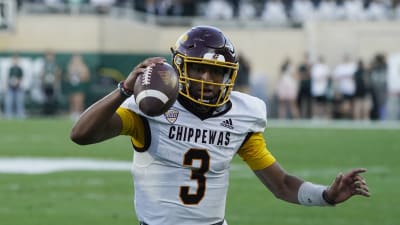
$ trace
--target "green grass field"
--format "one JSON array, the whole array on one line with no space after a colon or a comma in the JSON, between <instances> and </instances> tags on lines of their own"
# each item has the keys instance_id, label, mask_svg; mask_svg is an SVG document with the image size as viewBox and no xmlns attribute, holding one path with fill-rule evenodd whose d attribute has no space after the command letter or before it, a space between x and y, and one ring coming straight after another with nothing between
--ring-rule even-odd
<instances>
[{"instance_id":1,"label":"green grass field","mask_svg":"<svg viewBox=\"0 0 400 225\"><path fill-rule=\"evenodd\" d=\"M400 180L400 129L348 129L288 128L270 127L265 134L269 148L286 170L305 179L318 183L329 184L339 171L345 171L355 167L364 167L369 170L365 175L372 194L371 198L356 197L346 203L333 207L304 207L283 202L274 198L270 192L260 183L244 163L237 158L233 162L229 195L228 195L226 216L230 225L399 225L400 209L398 205ZM133 202L133 186L130 171L63 171L54 173L29 175L23 174L0 173L0 224L9 225L115 225L138 224L134 213ZM72 157L130 161L133 154L127 137L121 137L96 145L82 147L74 144L69 140L69 133L72 123L67 120L50 120L39 119L23 121L8 121L0 120L0 158L9 157L36 157L57 158Z\"/></svg>"}]
</instances>

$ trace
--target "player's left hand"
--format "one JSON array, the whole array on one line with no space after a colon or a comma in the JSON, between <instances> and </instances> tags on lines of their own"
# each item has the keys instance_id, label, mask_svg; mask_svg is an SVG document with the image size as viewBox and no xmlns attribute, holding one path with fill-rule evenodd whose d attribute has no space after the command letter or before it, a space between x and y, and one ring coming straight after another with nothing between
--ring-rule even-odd
<instances>
[{"instance_id":1,"label":"player's left hand","mask_svg":"<svg viewBox=\"0 0 400 225\"><path fill-rule=\"evenodd\" d=\"M344 174L340 173L336 178L330 187L326 190L326 198L330 201L336 203L340 203L345 201L355 195L359 195L369 197L370 195L368 186L364 178L359 174L366 172L367 170L362 168L358 168L350 171Z\"/></svg>"}]
</instances>

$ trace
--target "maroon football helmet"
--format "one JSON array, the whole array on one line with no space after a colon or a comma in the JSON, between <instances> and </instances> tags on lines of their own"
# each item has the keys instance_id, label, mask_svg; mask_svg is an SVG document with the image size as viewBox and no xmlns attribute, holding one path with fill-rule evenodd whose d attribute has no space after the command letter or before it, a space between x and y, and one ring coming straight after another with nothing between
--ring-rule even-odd
<instances>
[{"instance_id":1,"label":"maroon football helmet","mask_svg":"<svg viewBox=\"0 0 400 225\"><path fill-rule=\"evenodd\" d=\"M237 73L238 67L238 62L234 47L225 35L217 28L209 26L197 26L192 28L180 36L175 45L171 49L173 56L173 64L179 75L180 88L179 93L194 102L201 105L211 107L218 107L223 105L229 100L229 96L233 88ZM223 82L219 83L212 82L191 78L187 71L188 71L188 64L200 64L221 67L226 71L224 75ZM195 82L201 84L203 89L204 85L215 85L219 87L220 91L218 95L214 97L212 101L205 99L203 91L198 97L190 93L190 84Z\"/></svg>"}]
</instances>

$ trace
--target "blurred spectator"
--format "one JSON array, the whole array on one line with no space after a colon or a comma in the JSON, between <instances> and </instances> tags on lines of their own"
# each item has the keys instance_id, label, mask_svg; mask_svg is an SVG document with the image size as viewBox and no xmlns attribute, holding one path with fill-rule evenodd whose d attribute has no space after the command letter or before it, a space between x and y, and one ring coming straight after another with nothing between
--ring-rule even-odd
<instances>
[{"instance_id":1,"label":"blurred spectator","mask_svg":"<svg viewBox=\"0 0 400 225\"><path fill-rule=\"evenodd\" d=\"M205 15L208 19L225 20L232 19L233 17L233 8L230 4L230 3L225 0L211 0L213 1L209 1L205 11Z\"/></svg>"},{"instance_id":2,"label":"blurred spectator","mask_svg":"<svg viewBox=\"0 0 400 225\"><path fill-rule=\"evenodd\" d=\"M345 0L343 6L343 18L347 20L356 21L362 21L366 19L365 11L364 8L364 4L362 0Z\"/></svg>"},{"instance_id":3,"label":"blurred spectator","mask_svg":"<svg viewBox=\"0 0 400 225\"><path fill-rule=\"evenodd\" d=\"M97 12L97 13L101 14L105 14L109 12L111 9L111 8L115 2L115 0L90 0L90 4L94 6Z\"/></svg>"},{"instance_id":4,"label":"blurred spectator","mask_svg":"<svg viewBox=\"0 0 400 225\"><path fill-rule=\"evenodd\" d=\"M388 19L388 15L389 13L387 7L384 2L383 0L372 0L369 4L365 11L367 19L372 20L378 20L376 21L384 20Z\"/></svg>"},{"instance_id":5,"label":"blurred spectator","mask_svg":"<svg viewBox=\"0 0 400 225\"><path fill-rule=\"evenodd\" d=\"M61 0L43 0L45 5L46 5L47 9L51 12L58 13L58 12L62 12L65 8L64 6L65 6L63 1Z\"/></svg>"},{"instance_id":6,"label":"blurred spectator","mask_svg":"<svg viewBox=\"0 0 400 225\"><path fill-rule=\"evenodd\" d=\"M314 17L315 12L313 3L309 0L298 0L293 2L293 6L291 12L291 16L295 24L302 24L307 21L312 20Z\"/></svg>"},{"instance_id":7,"label":"blurred spectator","mask_svg":"<svg viewBox=\"0 0 400 225\"><path fill-rule=\"evenodd\" d=\"M337 97L340 99L337 99L340 112L341 116L348 119L353 119L354 98L355 90L355 86L354 75L357 68L356 64L349 55L345 54L342 59L342 62L337 65L334 70L333 75L333 79L335 87L337 87Z\"/></svg>"},{"instance_id":8,"label":"blurred spectator","mask_svg":"<svg viewBox=\"0 0 400 225\"><path fill-rule=\"evenodd\" d=\"M241 19L252 19L256 17L257 16L256 13L257 13L256 11L255 4L254 0L241 0L239 4L238 11L238 17Z\"/></svg>"},{"instance_id":9,"label":"blurred spectator","mask_svg":"<svg viewBox=\"0 0 400 225\"><path fill-rule=\"evenodd\" d=\"M131 0L115 0L115 1L114 5L118 7L123 7L130 6L133 1ZM81 1L88 1L86 0L78 0Z\"/></svg>"},{"instance_id":10,"label":"blurred spectator","mask_svg":"<svg viewBox=\"0 0 400 225\"><path fill-rule=\"evenodd\" d=\"M400 54L398 53L391 55L391 56L388 61L388 67L389 71L388 76L388 93L389 91L388 100L388 105L387 103L388 111L388 119L393 120L400 120L400 69L399 71L400 65Z\"/></svg>"},{"instance_id":11,"label":"blurred spectator","mask_svg":"<svg viewBox=\"0 0 400 225\"><path fill-rule=\"evenodd\" d=\"M312 115L313 119L318 119L329 118L330 116L328 105L327 97L328 87L330 76L330 69L322 56L319 56L317 62L312 65L311 70L311 93L313 98Z\"/></svg>"},{"instance_id":12,"label":"blurred spectator","mask_svg":"<svg viewBox=\"0 0 400 225\"><path fill-rule=\"evenodd\" d=\"M269 115L272 116L277 115L270 111L276 110L274 109L277 108L273 105L274 101L269 101L269 92L268 88L269 86L269 78L272 77L267 74L261 72L261 73L255 72L257 73L253 73L250 79L249 91L251 95L255 96L261 99L266 103L268 103L268 107L267 110Z\"/></svg>"},{"instance_id":13,"label":"blurred spectator","mask_svg":"<svg viewBox=\"0 0 400 225\"><path fill-rule=\"evenodd\" d=\"M237 18L239 14L239 12L241 5L240 7L241 2L243 2L243 0L229 0L227 1L231 4L233 11L233 17ZM248 1L249 0L244 0L244 1Z\"/></svg>"},{"instance_id":14,"label":"blurred spectator","mask_svg":"<svg viewBox=\"0 0 400 225\"><path fill-rule=\"evenodd\" d=\"M145 0L144 7L144 11L147 13L156 15L157 13L158 15L158 11L157 0ZM140 2L139 0L138 2Z\"/></svg>"},{"instance_id":15,"label":"blurred spectator","mask_svg":"<svg viewBox=\"0 0 400 225\"><path fill-rule=\"evenodd\" d=\"M14 118L18 118L20 119L25 118L25 92L22 86L23 77L24 75L22 67L19 61L19 57L16 53L12 58L12 63L9 69L8 74L7 85L5 94L4 99L4 107L5 117L9 119Z\"/></svg>"},{"instance_id":16,"label":"blurred spectator","mask_svg":"<svg viewBox=\"0 0 400 225\"><path fill-rule=\"evenodd\" d=\"M339 17L337 13L337 5L335 0L324 0L322 1L321 1L317 9L316 10L316 15L317 19L324 21L330 21L335 20Z\"/></svg>"},{"instance_id":17,"label":"blurred spectator","mask_svg":"<svg viewBox=\"0 0 400 225\"><path fill-rule=\"evenodd\" d=\"M8 25L7 24L6 15L4 14L6 14L5 10L6 6L4 4L0 4L0 28L7 28Z\"/></svg>"},{"instance_id":18,"label":"blurred spectator","mask_svg":"<svg viewBox=\"0 0 400 225\"><path fill-rule=\"evenodd\" d=\"M360 59L357 64L357 68L354 75L355 85L354 106L354 119L359 120L365 120L369 119L369 110L370 110L369 106L368 83L367 70L365 66L363 61Z\"/></svg>"},{"instance_id":19,"label":"blurred spectator","mask_svg":"<svg viewBox=\"0 0 400 225\"><path fill-rule=\"evenodd\" d=\"M240 64L236 79L234 89L241 92L245 93L249 93L249 81L251 72L251 68L249 62L246 57L245 58L243 54L239 54L238 56L239 66Z\"/></svg>"},{"instance_id":20,"label":"blurred spectator","mask_svg":"<svg viewBox=\"0 0 400 225\"><path fill-rule=\"evenodd\" d=\"M198 5L196 1L194 0L177 0L177 3L174 5L180 5L180 7L182 11L180 13L181 16L195 16L197 11L197 5Z\"/></svg>"},{"instance_id":21,"label":"blurred spectator","mask_svg":"<svg viewBox=\"0 0 400 225\"><path fill-rule=\"evenodd\" d=\"M69 87L69 104L70 116L72 120L76 120L80 115L83 111L85 106L85 93L87 84L90 78L89 68L88 67L80 54L76 54L71 57L67 69L67 79Z\"/></svg>"},{"instance_id":22,"label":"blurred spectator","mask_svg":"<svg viewBox=\"0 0 400 225\"><path fill-rule=\"evenodd\" d=\"M42 113L45 115L52 115L56 113L58 109L58 96L60 93L60 85L61 71L58 65L55 60L55 54L51 51L46 51L45 56L43 67L41 71L42 90L44 94L43 111Z\"/></svg>"},{"instance_id":23,"label":"blurred spectator","mask_svg":"<svg viewBox=\"0 0 400 225\"><path fill-rule=\"evenodd\" d=\"M265 2L264 8L261 14L261 19L268 23L269 25L274 26L284 26L288 24L288 19L286 14L285 7L281 0L272 0Z\"/></svg>"},{"instance_id":24,"label":"blurred spectator","mask_svg":"<svg viewBox=\"0 0 400 225\"><path fill-rule=\"evenodd\" d=\"M68 5L70 13L73 14L79 14L82 6L85 0L67 0Z\"/></svg>"},{"instance_id":25,"label":"blurred spectator","mask_svg":"<svg viewBox=\"0 0 400 225\"><path fill-rule=\"evenodd\" d=\"M16 4L17 11L19 11L21 8L22 4L24 0L15 0Z\"/></svg>"},{"instance_id":26,"label":"blurred spectator","mask_svg":"<svg viewBox=\"0 0 400 225\"><path fill-rule=\"evenodd\" d=\"M388 71L387 68L387 64L385 55L381 54L377 54L374 58L371 64L370 75L370 83L372 102L372 106L370 118L373 120L382 120L386 118L386 113L387 91L387 75Z\"/></svg>"},{"instance_id":27,"label":"blurred spectator","mask_svg":"<svg viewBox=\"0 0 400 225\"><path fill-rule=\"evenodd\" d=\"M148 1L152 7L154 7L153 11L158 15L165 16L194 16L196 11L197 6L194 0L159 0L157 1Z\"/></svg>"},{"instance_id":28,"label":"blurred spectator","mask_svg":"<svg viewBox=\"0 0 400 225\"><path fill-rule=\"evenodd\" d=\"M310 70L311 64L308 53L307 55L306 53L303 60L299 65L297 69L298 76L299 82L299 91L297 97L297 102L301 118L311 118L312 112L312 108L311 87L311 79Z\"/></svg>"},{"instance_id":29,"label":"blurred spectator","mask_svg":"<svg viewBox=\"0 0 400 225\"><path fill-rule=\"evenodd\" d=\"M400 20L400 0L399 2L398 0L394 2L393 5L393 9L394 13L393 11L394 15L393 14L394 18L394 19L399 20Z\"/></svg>"},{"instance_id":30,"label":"blurred spectator","mask_svg":"<svg viewBox=\"0 0 400 225\"><path fill-rule=\"evenodd\" d=\"M292 65L291 59L285 59L281 67L280 76L277 85L277 90L276 90L278 101L278 116L280 119L291 118L295 118L295 119L299 118L299 113L296 102L298 90L298 82L294 75L294 71Z\"/></svg>"},{"instance_id":31,"label":"blurred spectator","mask_svg":"<svg viewBox=\"0 0 400 225\"><path fill-rule=\"evenodd\" d=\"M159 0L157 4L158 13L157 14L161 16L175 15L180 14L178 11L182 11L181 7L182 6L178 4L174 4L173 0ZM172 12L173 11L175 12Z\"/></svg>"}]
</instances>

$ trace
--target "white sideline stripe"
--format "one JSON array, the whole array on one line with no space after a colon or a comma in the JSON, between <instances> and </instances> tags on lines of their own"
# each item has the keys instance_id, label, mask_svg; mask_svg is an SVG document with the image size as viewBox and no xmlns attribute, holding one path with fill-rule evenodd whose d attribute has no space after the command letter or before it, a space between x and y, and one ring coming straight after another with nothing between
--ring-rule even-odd
<instances>
[{"instance_id":1,"label":"white sideline stripe","mask_svg":"<svg viewBox=\"0 0 400 225\"><path fill-rule=\"evenodd\" d=\"M57 172L66 171L83 171L87 170L92 171L129 171L131 168L132 162L123 161L101 160L92 159L76 158L0 158L0 173L28 174L41 174Z\"/></svg>"},{"instance_id":2,"label":"white sideline stripe","mask_svg":"<svg viewBox=\"0 0 400 225\"><path fill-rule=\"evenodd\" d=\"M25 157L5 158L0 157L0 173L19 174L44 174L65 171L131 171L132 161L103 160L82 158L31 158ZM302 177L319 176L324 176L328 175L334 177L340 171L336 168L324 168L322 169L306 169L293 171L293 173ZM232 164L230 169L234 177L253 177L255 177L247 165L243 163L244 164ZM373 166L367 168L369 173L381 174L382 173L389 173L390 171L387 167L381 166Z\"/></svg>"},{"instance_id":3,"label":"white sideline stripe","mask_svg":"<svg viewBox=\"0 0 400 225\"><path fill-rule=\"evenodd\" d=\"M165 104L168 100L168 96L167 96L162 92L157 90L149 89L150 90L145 90L139 93L136 97L136 103L138 104L146 97L153 97L158 99L164 103Z\"/></svg>"}]
</instances>

